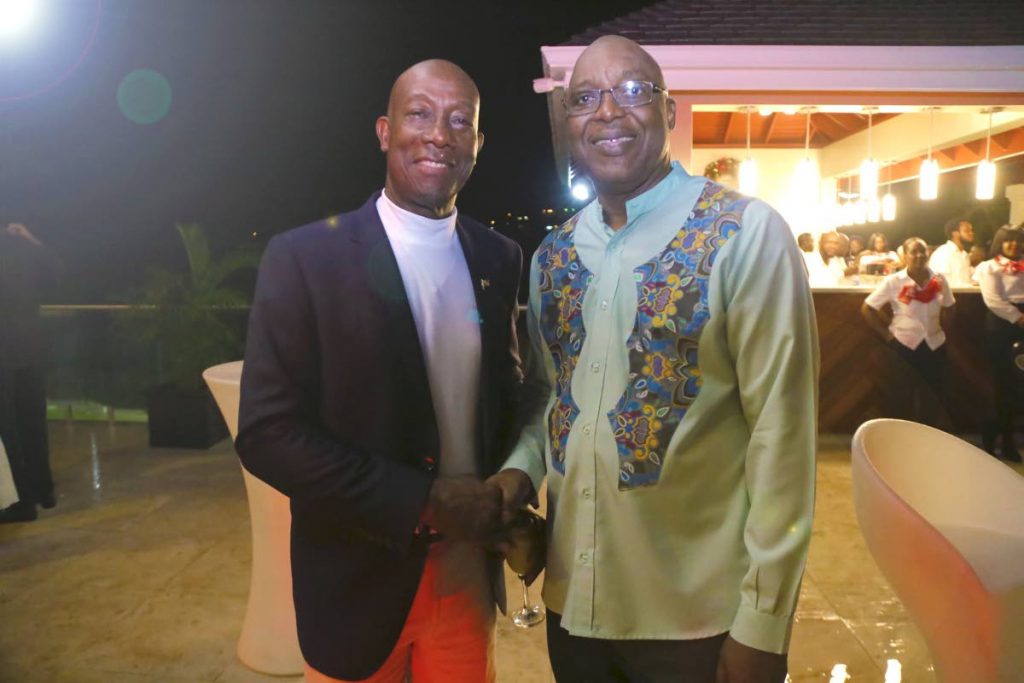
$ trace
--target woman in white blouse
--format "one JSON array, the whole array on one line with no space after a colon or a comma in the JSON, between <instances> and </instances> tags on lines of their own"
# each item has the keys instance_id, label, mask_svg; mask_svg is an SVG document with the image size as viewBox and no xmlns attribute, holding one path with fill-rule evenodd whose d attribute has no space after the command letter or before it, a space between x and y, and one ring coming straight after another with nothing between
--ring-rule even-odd
<instances>
[{"instance_id":1,"label":"woman in white blouse","mask_svg":"<svg viewBox=\"0 0 1024 683\"><path fill-rule=\"evenodd\" d=\"M898 269L900 262L899 256L888 248L887 239L884 234L877 232L871 235L868 240L867 248L858 254L857 260L860 273L875 275L889 274Z\"/></svg>"},{"instance_id":2,"label":"woman in white blouse","mask_svg":"<svg viewBox=\"0 0 1024 683\"><path fill-rule=\"evenodd\" d=\"M1024 338L1024 224L1016 226L1004 226L995 233L989 253L990 259L977 266L975 277L988 310L985 323L987 355L992 372L996 403L994 414L986 423L983 433L985 449L994 455L997 434L1002 438L1000 458L1021 463L1021 457L1014 442L1013 417L1024 390Z\"/></svg>"},{"instance_id":3,"label":"woman in white blouse","mask_svg":"<svg viewBox=\"0 0 1024 683\"><path fill-rule=\"evenodd\" d=\"M921 238L911 237L902 244L907 267L884 278L862 304L861 312L870 327L907 363L917 372L932 391L937 405L942 406L942 381L945 370L945 341L944 322L955 301L945 277L929 270L927 245ZM940 421L933 416L921 415L922 420L936 425ZM891 310L891 320L882 310L887 307ZM912 394L903 397L905 402L911 403Z\"/></svg>"}]
</instances>

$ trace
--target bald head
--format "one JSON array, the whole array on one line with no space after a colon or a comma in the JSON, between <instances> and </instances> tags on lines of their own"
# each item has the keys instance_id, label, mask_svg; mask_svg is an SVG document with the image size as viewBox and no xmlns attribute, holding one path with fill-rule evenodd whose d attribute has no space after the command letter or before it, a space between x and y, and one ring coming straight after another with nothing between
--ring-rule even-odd
<instances>
[{"instance_id":1,"label":"bald head","mask_svg":"<svg viewBox=\"0 0 1024 683\"><path fill-rule=\"evenodd\" d=\"M470 76L459 66L449 61L441 59L430 59L415 64L404 71L395 81L391 89L388 102L388 115L392 116L397 102L401 102L411 90L420 87L422 83L430 81L443 81L457 86L464 90L466 95L470 97L478 109L480 96L478 88Z\"/></svg>"},{"instance_id":2,"label":"bald head","mask_svg":"<svg viewBox=\"0 0 1024 683\"><path fill-rule=\"evenodd\" d=\"M377 118L376 132L387 161L386 197L402 208L419 215L434 218L450 215L454 208L457 195L471 175L484 138L477 128L479 113L479 91L467 73L451 62L436 59L418 63L403 72L395 82L390 93L387 115Z\"/></svg>"},{"instance_id":3,"label":"bald head","mask_svg":"<svg viewBox=\"0 0 1024 683\"><path fill-rule=\"evenodd\" d=\"M602 69L611 64L628 65L635 72L632 78L650 81L663 88L665 83L661 68L650 54L634 41L617 35L607 35L597 39L582 52L575 65L569 87L588 87L580 83L593 76L594 69Z\"/></svg>"}]
</instances>

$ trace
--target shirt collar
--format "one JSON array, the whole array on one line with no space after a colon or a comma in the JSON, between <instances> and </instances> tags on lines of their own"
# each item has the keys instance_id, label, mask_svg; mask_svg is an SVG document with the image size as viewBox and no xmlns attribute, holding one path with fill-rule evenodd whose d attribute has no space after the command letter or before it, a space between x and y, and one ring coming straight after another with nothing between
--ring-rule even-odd
<instances>
[{"instance_id":1,"label":"shirt collar","mask_svg":"<svg viewBox=\"0 0 1024 683\"><path fill-rule=\"evenodd\" d=\"M427 218L406 210L397 205L387 195L383 190L377 207L388 230L388 237L419 246L442 246L450 244L454 238L457 218L457 208L449 216L438 219Z\"/></svg>"},{"instance_id":2,"label":"shirt collar","mask_svg":"<svg viewBox=\"0 0 1024 683\"><path fill-rule=\"evenodd\" d=\"M895 277L902 283L912 283L920 288L914 280L910 277L906 268L904 268L896 272ZM929 267L927 267L928 279L925 284L925 287L935 276L935 272Z\"/></svg>"},{"instance_id":3,"label":"shirt collar","mask_svg":"<svg viewBox=\"0 0 1024 683\"><path fill-rule=\"evenodd\" d=\"M678 162L671 162L670 172L654 186L637 196L626 201L627 223L617 231L613 231L604 221L602 209L598 198L591 202L584 210L587 219L604 228L608 234L616 233L621 234L633 226L642 217L654 209L662 205L665 199L675 193L681 185L692 178Z\"/></svg>"}]
</instances>

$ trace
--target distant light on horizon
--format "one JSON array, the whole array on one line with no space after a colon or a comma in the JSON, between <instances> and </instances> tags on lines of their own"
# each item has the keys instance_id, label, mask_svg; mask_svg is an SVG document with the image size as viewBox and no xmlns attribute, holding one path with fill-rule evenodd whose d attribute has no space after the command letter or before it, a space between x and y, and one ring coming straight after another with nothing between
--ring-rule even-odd
<instances>
[{"instance_id":1,"label":"distant light on horizon","mask_svg":"<svg viewBox=\"0 0 1024 683\"><path fill-rule=\"evenodd\" d=\"M586 181L578 180L573 185L571 190L573 198L579 201L586 201L590 199L591 193L589 185Z\"/></svg>"},{"instance_id":2,"label":"distant light on horizon","mask_svg":"<svg viewBox=\"0 0 1024 683\"><path fill-rule=\"evenodd\" d=\"M0 0L0 36L6 37L14 35L22 31L30 25L35 17L37 4L37 0Z\"/></svg>"}]
</instances>

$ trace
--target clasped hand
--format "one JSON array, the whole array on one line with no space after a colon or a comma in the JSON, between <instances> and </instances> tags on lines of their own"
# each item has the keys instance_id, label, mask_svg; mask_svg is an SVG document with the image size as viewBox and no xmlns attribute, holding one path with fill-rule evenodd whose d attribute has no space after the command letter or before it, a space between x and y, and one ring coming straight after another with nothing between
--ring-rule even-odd
<instances>
[{"instance_id":1,"label":"clasped hand","mask_svg":"<svg viewBox=\"0 0 1024 683\"><path fill-rule=\"evenodd\" d=\"M525 473L515 468L501 471L483 482L471 476L438 477L432 484L423 520L447 538L480 544L491 550L506 554L510 547L511 530L519 512L534 495L532 483ZM532 581L542 567L538 567L527 580Z\"/></svg>"}]
</instances>

